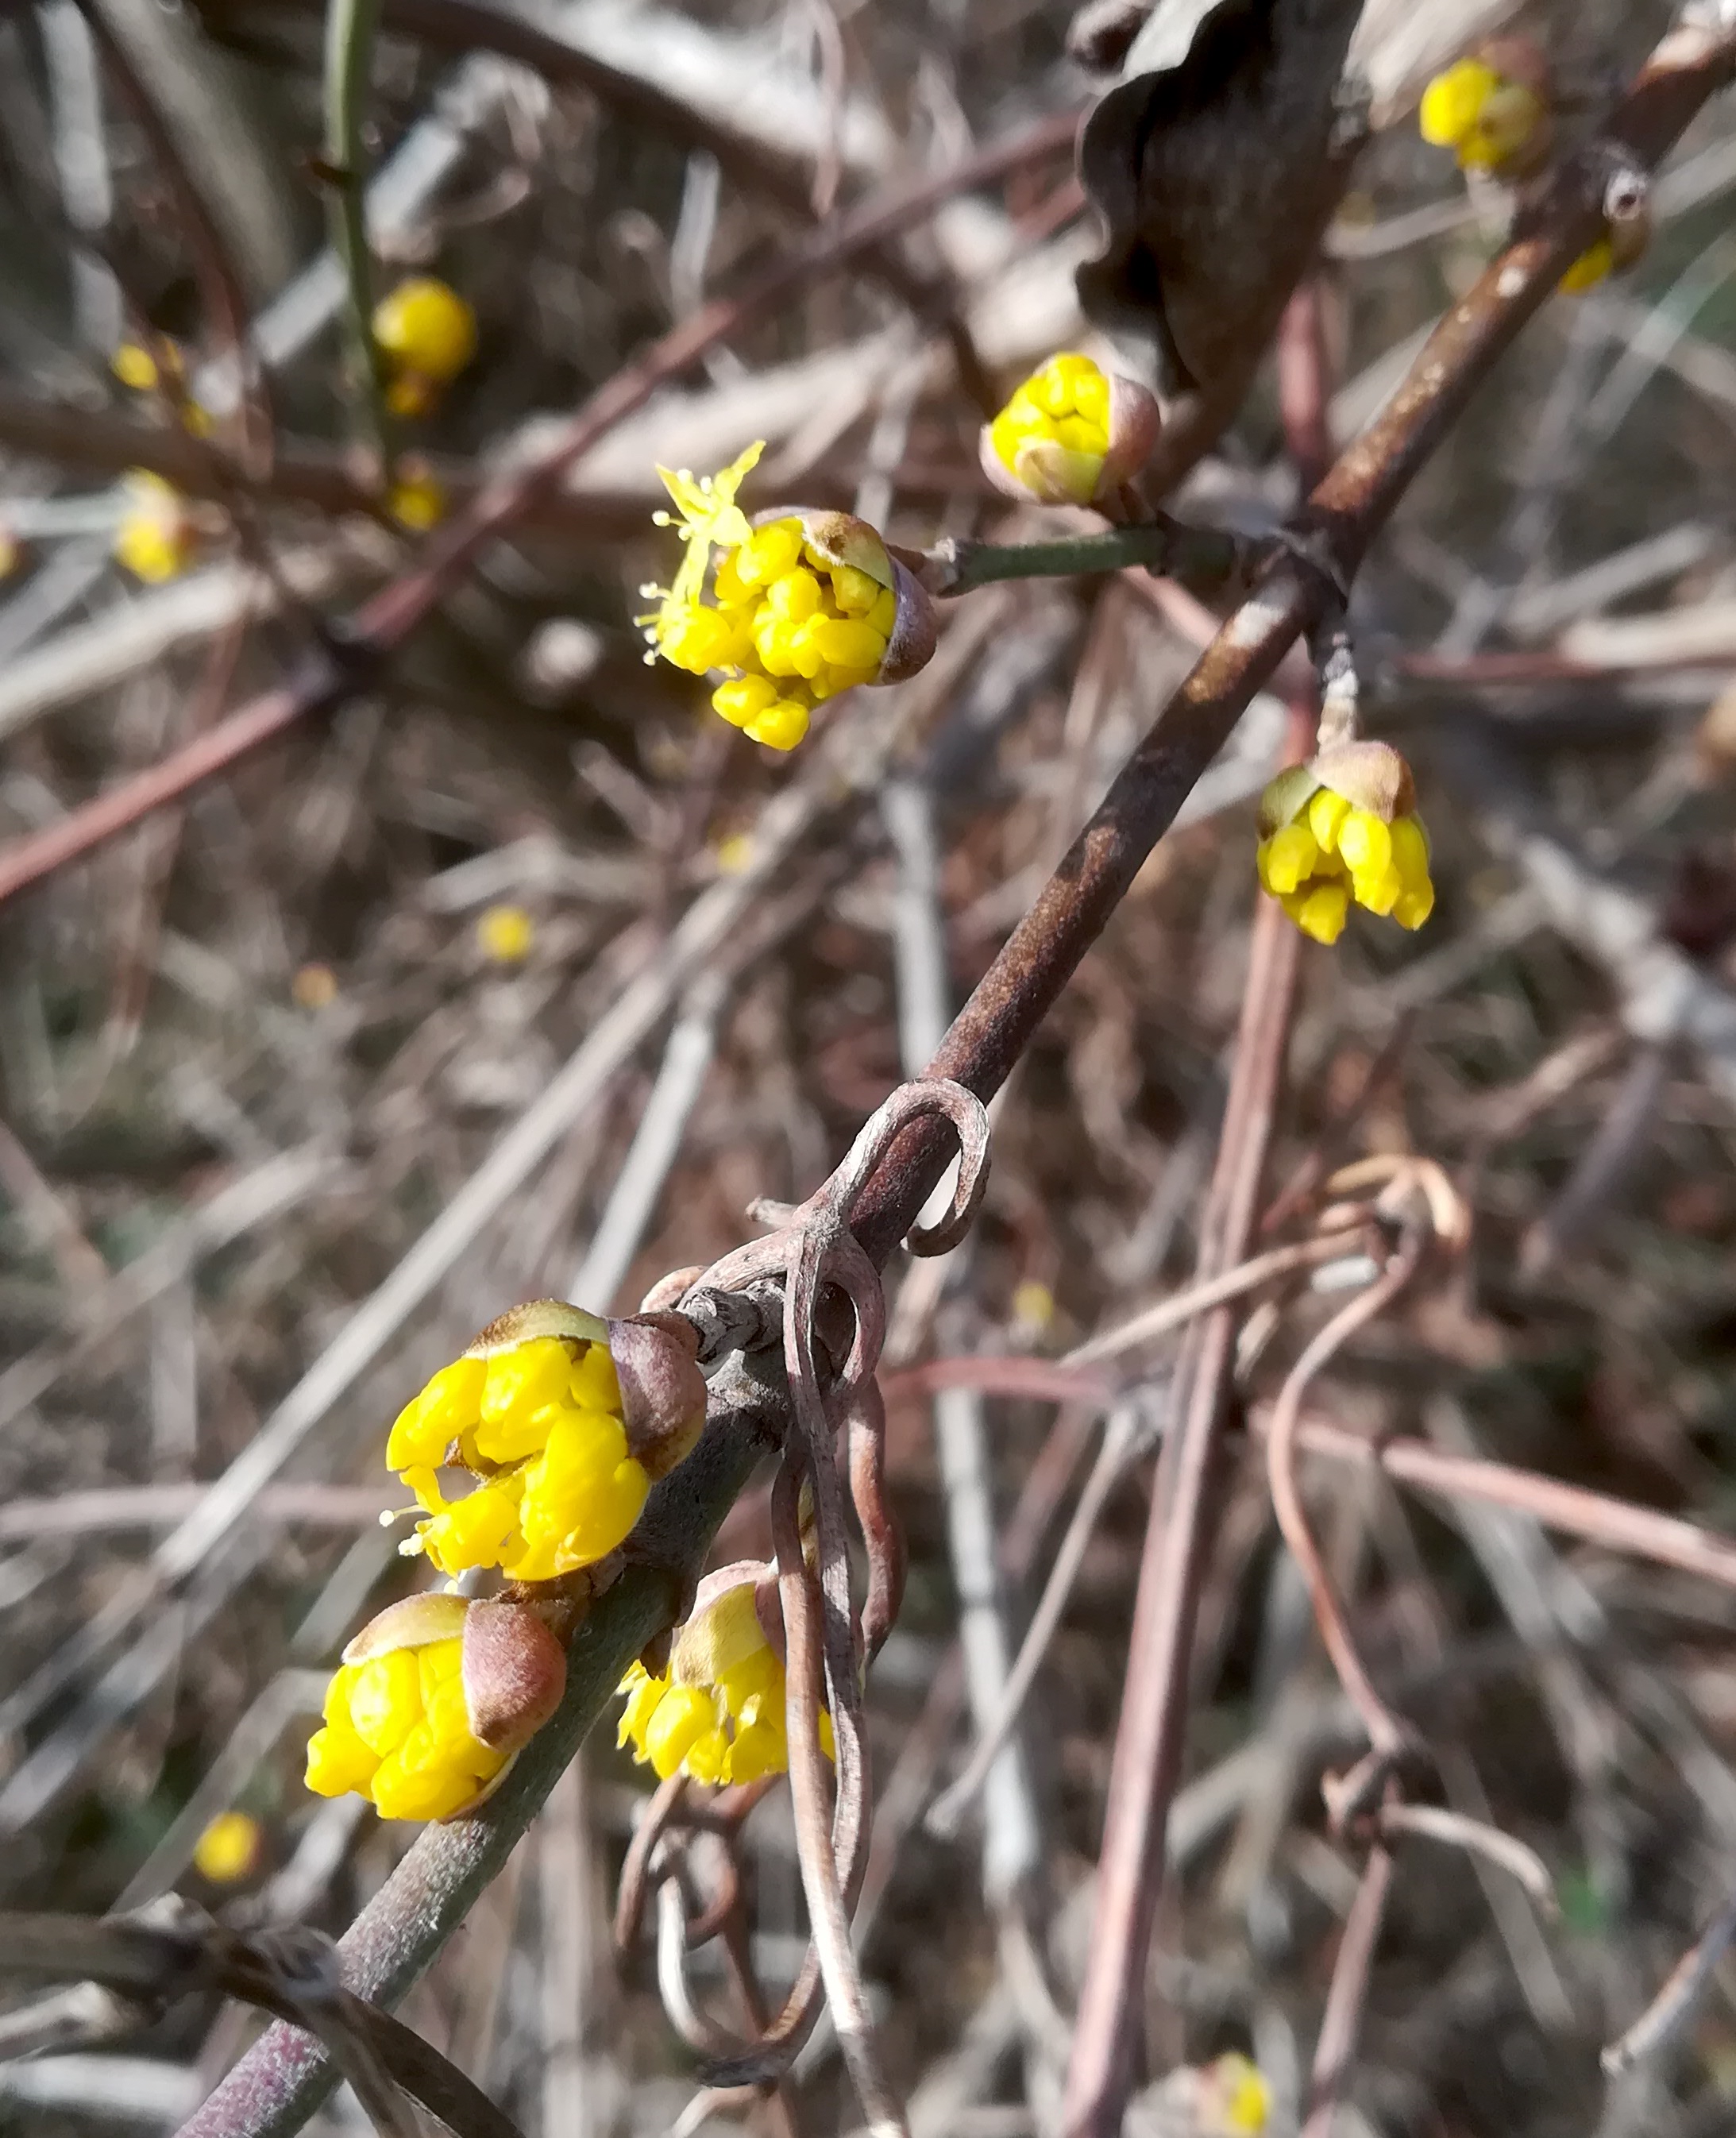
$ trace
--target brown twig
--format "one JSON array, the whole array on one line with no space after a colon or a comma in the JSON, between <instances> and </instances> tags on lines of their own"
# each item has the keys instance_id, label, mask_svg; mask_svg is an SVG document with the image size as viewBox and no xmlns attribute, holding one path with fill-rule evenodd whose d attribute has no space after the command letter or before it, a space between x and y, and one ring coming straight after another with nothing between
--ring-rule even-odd
<instances>
[{"instance_id":1,"label":"brown twig","mask_svg":"<svg viewBox=\"0 0 1736 2138\"><path fill-rule=\"evenodd\" d=\"M1680 1960L1645 2012L1620 2038L1603 2048L1600 2060L1606 2073L1614 2078L1659 2051L1672 2039L1696 2009L1717 1965L1736 1935L1736 1892L1728 1897L1702 1935Z\"/></svg>"},{"instance_id":2,"label":"brown twig","mask_svg":"<svg viewBox=\"0 0 1736 2138\"><path fill-rule=\"evenodd\" d=\"M1369 1850L1355 1897L1341 1935L1309 2079L1302 2138L1329 2138L1336 2105L1356 2052L1374 1952L1378 1940L1392 1877L1393 1857L1378 1841Z\"/></svg>"},{"instance_id":3,"label":"brown twig","mask_svg":"<svg viewBox=\"0 0 1736 2138\"><path fill-rule=\"evenodd\" d=\"M402 2023L351 1994L339 1980L336 1949L323 1934L301 1928L237 1932L219 1925L188 1904L178 1901L125 1916L95 1920L70 1916L16 1915L0 1917L0 1968L7 1972L80 1978L160 2012L189 1992L216 1994L251 2004L318 2038L339 2063L384 2138L415 2138L415 2123L396 2096L398 2087L422 2103L461 2138L518 2138L514 2125L462 2072Z\"/></svg>"},{"instance_id":4,"label":"brown twig","mask_svg":"<svg viewBox=\"0 0 1736 2138\"><path fill-rule=\"evenodd\" d=\"M1273 1410L1266 1441L1267 1472L1273 1506L1281 1532L1307 1583L1318 1628L1342 1686L1357 1711L1369 1738L1372 1760L1355 1770L1358 1783L1335 1823L1356 1809L1411 1743L1410 1733L1378 1693L1355 1648L1322 1555L1312 1535L1296 1477L1297 1428L1302 1401L1314 1377L1353 1335L1381 1314L1409 1281L1418 1265L1428 1234L1420 1227L1412 1227L1382 1274L1328 1322L1308 1345L1287 1377Z\"/></svg>"},{"instance_id":5,"label":"brown twig","mask_svg":"<svg viewBox=\"0 0 1736 2138\"><path fill-rule=\"evenodd\" d=\"M1415 1835L1479 1856L1504 1870L1524 1888L1534 1901L1552 1918L1558 1913L1558 1905L1548 1870L1534 1851L1510 1834L1444 1806L1393 1802L1382 1804L1376 1817L1383 1836Z\"/></svg>"},{"instance_id":6,"label":"brown twig","mask_svg":"<svg viewBox=\"0 0 1736 2138\"><path fill-rule=\"evenodd\" d=\"M797 1511L801 1468L787 1455L773 1492L773 1518L779 1570L778 1589L785 1628L790 1784L800 1862L812 1936L831 2018L870 2131L898 2138L906 2131L903 2112L881 2072L871 2021L851 1946L848 1911L853 1899L851 1875L866 1853L859 1839L852 1859L840 1855L818 1725L827 1600L804 1560ZM866 1777L846 1772L846 1732L834 1701L833 1722L838 1751L837 1817L860 1836L866 1826L866 1804L859 1793Z\"/></svg>"},{"instance_id":7,"label":"brown twig","mask_svg":"<svg viewBox=\"0 0 1736 2138\"><path fill-rule=\"evenodd\" d=\"M1236 1320L1227 1298L1192 1325L1177 1380L1176 1421L1163 1446L1145 1539L1099 1862L1095 1930L1080 1997L1062 2116L1068 2132L1119 2131L1129 2089L1146 1960L1164 1872L1166 1817L1179 1765L1187 1701L1187 1682L1205 1547L1205 1506L1217 1449ZM1197 1285L1210 1286L1245 1261L1255 1225L1288 1040L1302 940L1274 900L1257 897L1234 1062L1214 1171L1201 1223ZM1325 394L1313 298L1299 295L1283 335L1289 415L1294 419ZM1293 699L1290 755L1306 755L1316 714L1311 688ZM1324 432L1304 422L1295 442L1304 468Z\"/></svg>"},{"instance_id":8,"label":"brown twig","mask_svg":"<svg viewBox=\"0 0 1736 2138\"><path fill-rule=\"evenodd\" d=\"M1630 1555L1736 1589L1736 1542L1690 1522L1530 1471L1485 1460L1451 1455L1413 1438L1368 1440L1316 1414L1300 1419L1296 1437L1301 1451L1335 1460L1378 1466L1392 1481L1451 1500L1465 1499L1519 1512L1543 1525L1613 1552ZM1254 1413L1256 1430L1269 1431L1270 1415Z\"/></svg>"}]
</instances>

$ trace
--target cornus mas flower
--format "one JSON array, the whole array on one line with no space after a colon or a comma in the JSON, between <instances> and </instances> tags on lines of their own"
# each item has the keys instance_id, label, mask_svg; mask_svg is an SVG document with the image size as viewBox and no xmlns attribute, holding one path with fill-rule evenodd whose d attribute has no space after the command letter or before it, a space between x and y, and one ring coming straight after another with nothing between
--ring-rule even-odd
<instances>
[{"instance_id":1,"label":"cornus mas flower","mask_svg":"<svg viewBox=\"0 0 1736 2138\"><path fill-rule=\"evenodd\" d=\"M1335 943L1343 930L1351 901L1415 930L1427 919L1434 904L1426 835L1414 810L1414 788L1409 768L1401 755L1385 743L1353 742L1324 749L1309 764L1282 773L1264 790L1257 863L1261 881L1304 932L1323 944Z\"/></svg>"},{"instance_id":2,"label":"cornus mas flower","mask_svg":"<svg viewBox=\"0 0 1736 2138\"><path fill-rule=\"evenodd\" d=\"M410 532L425 532L439 524L446 515L447 500L443 486L426 462L414 456L407 456L399 465L397 477L388 491L385 504L388 516Z\"/></svg>"},{"instance_id":3,"label":"cornus mas flower","mask_svg":"<svg viewBox=\"0 0 1736 2138\"><path fill-rule=\"evenodd\" d=\"M786 1770L785 1675L774 1569L759 1562L740 1562L708 1575L698 1586L694 1610L674 1638L667 1674L654 1677L636 1662L619 1686L627 1702L619 1726L617 1745L631 1745L636 1763L651 1765L661 1780L680 1772L710 1786L745 1783ZM822 1712L820 1735L829 1757L832 1750L829 1719Z\"/></svg>"},{"instance_id":4,"label":"cornus mas flower","mask_svg":"<svg viewBox=\"0 0 1736 2138\"><path fill-rule=\"evenodd\" d=\"M119 344L110 359L112 373L121 383L136 393L151 393L164 388L166 376L183 388L186 373L185 361L178 344L165 339L159 343L160 358L140 343L128 341ZM183 427L196 437L209 436L214 427L209 412L181 392L177 411Z\"/></svg>"},{"instance_id":5,"label":"cornus mas flower","mask_svg":"<svg viewBox=\"0 0 1736 2138\"><path fill-rule=\"evenodd\" d=\"M468 302L444 282L429 276L404 279L376 305L372 323L373 339L383 356L389 377L386 401L392 413L409 417L426 413L437 400L441 391L473 360L477 344L475 315Z\"/></svg>"},{"instance_id":6,"label":"cornus mas flower","mask_svg":"<svg viewBox=\"0 0 1736 2138\"><path fill-rule=\"evenodd\" d=\"M1105 373L1090 357L1065 352L1056 356L1019 387L980 437L980 459L990 480L1006 494L1046 504L1084 505L1108 495L1134 475L1148 458L1161 426L1158 404L1151 393L1130 380Z\"/></svg>"},{"instance_id":7,"label":"cornus mas flower","mask_svg":"<svg viewBox=\"0 0 1736 2138\"><path fill-rule=\"evenodd\" d=\"M641 588L659 607L638 619L655 657L694 674L722 673L710 700L720 715L765 746L788 751L803 740L814 706L854 686L900 681L925 664L934 651L937 624L930 599L870 525L846 513L797 510L751 523L734 501L739 488L764 450L762 441L714 477L657 468L680 517L657 513L655 524L675 526L686 549L672 586Z\"/></svg>"},{"instance_id":8,"label":"cornus mas flower","mask_svg":"<svg viewBox=\"0 0 1736 2138\"><path fill-rule=\"evenodd\" d=\"M442 1574L498 1566L514 1579L544 1580L590 1565L619 1547L636 1521L651 1486L690 1452L705 1420L705 1388L690 1330L685 1343L675 1318L606 1321L558 1301L538 1301L512 1310L481 1333L458 1360L438 1372L394 1422L386 1455L427 1515L402 1550L423 1553ZM471 1471L481 1481L462 1498L447 1500L435 1472L448 1464Z\"/></svg>"},{"instance_id":9,"label":"cornus mas flower","mask_svg":"<svg viewBox=\"0 0 1736 2138\"><path fill-rule=\"evenodd\" d=\"M201 1875L216 1883L232 1883L247 1877L258 1865L264 1838L258 1822L244 1812L232 1809L217 1815L201 1833L193 1851L193 1864Z\"/></svg>"},{"instance_id":10,"label":"cornus mas flower","mask_svg":"<svg viewBox=\"0 0 1736 2138\"><path fill-rule=\"evenodd\" d=\"M500 1600L471 1602L456 1594L431 1592L388 1606L349 1644L324 1702L324 1725L308 1743L307 1787L323 1796L361 1794L387 1818L445 1819L472 1809L497 1786L514 1755L553 1711L565 1685L565 1656L560 1644L534 1613L522 1604Z\"/></svg>"},{"instance_id":11,"label":"cornus mas flower","mask_svg":"<svg viewBox=\"0 0 1736 2138\"><path fill-rule=\"evenodd\" d=\"M114 552L118 561L137 578L149 583L162 583L178 577L195 560L199 547L198 531L187 500L173 486L153 472L134 469L124 478L124 509L114 534Z\"/></svg>"},{"instance_id":12,"label":"cornus mas flower","mask_svg":"<svg viewBox=\"0 0 1736 2138\"><path fill-rule=\"evenodd\" d=\"M1422 94L1418 122L1423 139L1433 145L1453 149L1461 168L1502 178L1521 177L1539 168L1548 155L1551 132L1548 73L1543 55L1527 38L1498 39L1432 78Z\"/></svg>"}]
</instances>

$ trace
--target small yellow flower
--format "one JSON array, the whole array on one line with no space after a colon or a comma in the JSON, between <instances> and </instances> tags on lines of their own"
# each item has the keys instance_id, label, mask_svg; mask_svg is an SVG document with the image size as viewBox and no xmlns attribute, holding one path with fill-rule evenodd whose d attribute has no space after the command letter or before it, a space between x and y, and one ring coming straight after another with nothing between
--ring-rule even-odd
<instances>
[{"instance_id":1,"label":"small yellow flower","mask_svg":"<svg viewBox=\"0 0 1736 2138\"><path fill-rule=\"evenodd\" d=\"M413 1493L426 1516L402 1550L424 1553L443 1574L498 1565L513 1579L544 1581L593 1564L617 1549L635 1525L652 1482L686 1456L704 1421L704 1379L663 1332L631 1321L611 1325L562 1302L536 1302L500 1318L459 1359L438 1372L393 1423L385 1459ZM435 1473L448 1464L472 1471L481 1481L464 1496L447 1501ZM612 1341L630 1347L635 1364L625 1390L612 1352Z\"/></svg>"},{"instance_id":2,"label":"small yellow flower","mask_svg":"<svg viewBox=\"0 0 1736 2138\"><path fill-rule=\"evenodd\" d=\"M400 525L413 532L426 532L439 524L446 515L447 500L444 488L426 462L414 456L407 456L399 465L397 476L387 494L386 508L388 515Z\"/></svg>"},{"instance_id":3,"label":"small yellow flower","mask_svg":"<svg viewBox=\"0 0 1736 2138\"><path fill-rule=\"evenodd\" d=\"M711 696L714 710L763 745L787 751L803 740L815 705L855 686L896 679L924 663L934 647L932 609L913 578L893 561L876 531L848 515L792 513L755 529L735 502L738 490L764 448L755 442L731 466L709 479L658 467L680 518L657 513L655 524L675 526L686 549L671 587L641 589L660 606L638 620L656 656L692 674L722 673ZM714 599L705 600L709 575Z\"/></svg>"},{"instance_id":4,"label":"small yellow flower","mask_svg":"<svg viewBox=\"0 0 1736 2138\"><path fill-rule=\"evenodd\" d=\"M1108 375L1089 357L1074 352L1057 354L1020 386L980 437L979 456L984 471L997 487L1008 494L1050 505L1087 505L1127 481L1148 458L1161 426L1157 401L1146 389L1124 378Z\"/></svg>"},{"instance_id":5,"label":"small yellow flower","mask_svg":"<svg viewBox=\"0 0 1736 2138\"><path fill-rule=\"evenodd\" d=\"M126 504L114 538L114 552L120 564L147 583L163 583L180 575L197 556L198 533L186 500L167 481L145 470L132 470L123 481Z\"/></svg>"},{"instance_id":6,"label":"small yellow flower","mask_svg":"<svg viewBox=\"0 0 1736 2138\"><path fill-rule=\"evenodd\" d=\"M667 1676L652 1677L638 1662L631 1666L618 1690L627 1697L617 1737L619 1746L631 1746L636 1764L650 1764L661 1780L680 1771L709 1786L746 1783L788 1769L784 1666L762 1623L762 1608L776 1613L775 1576L760 1563L746 1561L711 1574L699 1586L693 1613L675 1637ZM822 1740L830 1757L832 1751L830 1720L822 1713Z\"/></svg>"},{"instance_id":7,"label":"small yellow flower","mask_svg":"<svg viewBox=\"0 0 1736 2138\"><path fill-rule=\"evenodd\" d=\"M161 382L162 370L155 356L141 344L127 340L118 346L111 357L111 369L116 378L129 389L143 393L155 390ZM183 368L178 347L172 343L164 343L166 364L179 378Z\"/></svg>"},{"instance_id":8,"label":"small yellow flower","mask_svg":"<svg viewBox=\"0 0 1736 2138\"><path fill-rule=\"evenodd\" d=\"M217 1883L236 1882L248 1877L258 1863L263 1838L258 1823L245 1813L232 1809L219 1814L202 1831L193 1852L195 1867L205 1878Z\"/></svg>"},{"instance_id":9,"label":"small yellow flower","mask_svg":"<svg viewBox=\"0 0 1736 2138\"><path fill-rule=\"evenodd\" d=\"M1011 1303L1012 1320L1041 1330L1049 1327L1056 1317L1056 1304L1051 1288L1039 1281L1027 1278L1015 1287Z\"/></svg>"},{"instance_id":10,"label":"small yellow flower","mask_svg":"<svg viewBox=\"0 0 1736 2138\"><path fill-rule=\"evenodd\" d=\"M1258 2067L1242 2054L1231 2053L1218 2057L1207 2070L1216 2116L1216 2128L1229 2138L1260 2138L1270 2122L1272 2106L1271 2090Z\"/></svg>"},{"instance_id":11,"label":"small yellow flower","mask_svg":"<svg viewBox=\"0 0 1736 2138\"><path fill-rule=\"evenodd\" d=\"M291 984L291 996L297 1007L308 1011L318 1011L329 1006L336 998L339 990L337 979L330 966L323 963L312 962L298 968Z\"/></svg>"},{"instance_id":12,"label":"small yellow flower","mask_svg":"<svg viewBox=\"0 0 1736 2138\"><path fill-rule=\"evenodd\" d=\"M1309 764L1279 775L1262 796L1257 865L1261 882L1305 934L1324 945L1337 941L1353 901L1412 930L1426 922L1435 902L1426 831L1412 807L1414 791L1408 767L1397 751L1381 743L1353 743L1322 751Z\"/></svg>"},{"instance_id":13,"label":"small yellow flower","mask_svg":"<svg viewBox=\"0 0 1736 2138\"><path fill-rule=\"evenodd\" d=\"M446 284L432 276L413 276L402 281L375 306L372 329L388 373L388 403L394 415L413 416L426 413L439 398L439 392L472 362L477 346L476 316L469 303Z\"/></svg>"},{"instance_id":14,"label":"small yellow flower","mask_svg":"<svg viewBox=\"0 0 1736 2138\"><path fill-rule=\"evenodd\" d=\"M167 381L173 380L177 391L168 397L174 401L183 427L193 437L209 437L215 427L209 411L185 394L185 362L179 344L166 338L159 338L160 358L143 344L129 341L119 344L111 359L111 369L118 380L130 389L140 393L168 392Z\"/></svg>"},{"instance_id":15,"label":"small yellow flower","mask_svg":"<svg viewBox=\"0 0 1736 2138\"><path fill-rule=\"evenodd\" d=\"M534 925L529 914L524 908L510 904L497 904L486 909L476 923L476 941L484 955L495 964L519 964L528 957L534 940Z\"/></svg>"},{"instance_id":16,"label":"small yellow flower","mask_svg":"<svg viewBox=\"0 0 1736 2138\"><path fill-rule=\"evenodd\" d=\"M1418 121L1422 138L1433 145L1453 149L1461 168L1516 176L1534 167L1547 152L1550 120L1543 71L1518 40L1504 40L1480 55L1462 59L1430 81L1421 97Z\"/></svg>"},{"instance_id":17,"label":"small yellow flower","mask_svg":"<svg viewBox=\"0 0 1736 2138\"><path fill-rule=\"evenodd\" d=\"M565 1680L564 1652L539 1618L522 1605L500 1600L473 1604L454 1594L429 1592L389 1606L351 1642L326 1693L323 1726L307 1745L306 1785L322 1796L361 1794L387 1818L446 1819L474 1808L500 1779L514 1754L558 1706Z\"/></svg>"}]
</instances>

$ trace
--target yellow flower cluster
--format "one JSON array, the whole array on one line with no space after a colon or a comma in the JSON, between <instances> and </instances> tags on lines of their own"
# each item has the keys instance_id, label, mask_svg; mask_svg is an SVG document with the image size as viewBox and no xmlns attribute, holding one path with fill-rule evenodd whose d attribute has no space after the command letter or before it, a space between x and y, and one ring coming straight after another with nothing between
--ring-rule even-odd
<instances>
[{"instance_id":1,"label":"yellow flower cluster","mask_svg":"<svg viewBox=\"0 0 1736 2138\"><path fill-rule=\"evenodd\" d=\"M709 1577L672 1649L669 1675L652 1677L638 1662L631 1666L619 1689L628 1698L617 1735L618 1745L631 1745L636 1763L651 1765L661 1780L682 1771L696 1781L714 1786L746 1783L788 1769L784 1666L759 1621L757 1585L765 1569L754 1566ZM830 1721L822 1713L822 1742L831 1754Z\"/></svg>"},{"instance_id":2,"label":"yellow flower cluster","mask_svg":"<svg viewBox=\"0 0 1736 2138\"><path fill-rule=\"evenodd\" d=\"M386 403L392 414L408 417L426 414L436 403L442 389L473 360L478 343L475 310L466 300L443 281L431 276L412 276L402 281L375 306L372 324L374 340L383 356L388 377Z\"/></svg>"},{"instance_id":3,"label":"yellow flower cluster","mask_svg":"<svg viewBox=\"0 0 1736 2138\"><path fill-rule=\"evenodd\" d=\"M1501 174L1524 164L1536 149L1548 127L1548 105L1534 85L1507 76L1482 56L1464 58L1430 81L1421 98L1418 120L1422 138L1432 145L1453 149L1461 168Z\"/></svg>"},{"instance_id":4,"label":"yellow flower cluster","mask_svg":"<svg viewBox=\"0 0 1736 2138\"><path fill-rule=\"evenodd\" d=\"M124 479L124 509L114 534L114 551L118 561L137 578L149 583L163 583L180 575L197 556L198 532L187 500L170 483L147 470L131 470Z\"/></svg>"},{"instance_id":5,"label":"yellow flower cluster","mask_svg":"<svg viewBox=\"0 0 1736 2138\"><path fill-rule=\"evenodd\" d=\"M546 1580L594 1563L617 1548L636 1523L649 1490L650 1474L629 1451L621 1391L603 1322L569 1310L587 1335L535 1335L483 1355L468 1355L438 1372L393 1423L386 1457L427 1514L405 1550L422 1550L442 1574L498 1566L515 1580ZM451 1462L479 1473L482 1481L465 1496L448 1502L441 1491L435 1471Z\"/></svg>"},{"instance_id":6,"label":"yellow flower cluster","mask_svg":"<svg viewBox=\"0 0 1736 2138\"><path fill-rule=\"evenodd\" d=\"M711 696L714 710L757 742L782 751L794 748L807 733L813 706L846 689L878 679L897 620L898 597L885 546L859 521L860 535L837 546L817 538L801 515L791 515L755 530L734 503L737 490L764 449L758 442L716 476L695 480L690 471L657 469L680 514L679 532L688 547L672 588L648 586L641 591L660 600L657 610L640 619L655 652L690 674L728 671ZM703 598L712 548L720 551L712 578L713 603ZM659 513L656 524L671 525L670 515Z\"/></svg>"},{"instance_id":7,"label":"yellow flower cluster","mask_svg":"<svg viewBox=\"0 0 1736 2138\"><path fill-rule=\"evenodd\" d=\"M499 1784L514 1756L557 1709L567 1682L565 1650L544 1619L527 1603L501 1599L472 1602L449 1590L405 1598L383 1609L349 1643L324 1698L324 1726L309 1740L306 1786L322 1795L359 1793L388 1818L446 1819L472 1809Z\"/></svg>"},{"instance_id":8,"label":"yellow flower cluster","mask_svg":"<svg viewBox=\"0 0 1736 2138\"><path fill-rule=\"evenodd\" d=\"M1065 353L1056 355L1019 387L988 427L992 452L1016 482L1053 502L1088 503L1098 488L1110 449L1110 383L1096 364L1083 354Z\"/></svg>"},{"instance_id":9,"label":"yellow flower cluster","mask_svg":"<svg viewBox=\"0 0 1736 2138\"><path fill-rule=\"evenodd\" d=\"M447 1818L475 1804L505 1768L509 1755L484 1745L471 1731L461 1676L462 1638L456 1634L421 1645L393 1647L341 1667L331 1681L324 1706L324 1726L309 1743L305 1783L315 1793L331 1797L353 1791L368 1799L383 1818L426 1820ZM462 1599L421 1599L455 1604L461 1623Z\"/></svg>"},{"instance_id":10,"label":"yellow flower cluster","mask_svg":"<svg viewBox=\"0 0 1736 2138\"><path fill-rule=\"evenodd\" d=\"M1398 813L1389 822L1372 809L1356 806L1343 795L1321 785L1295 818L1277 827L1260 846L1256 861L1261 881L1304 933L1322 944L1334 943L1343 931L1351 900L1382 917L1390 915L1409 930L1426 922L1435 902L1426 833L1415 813Z\"/></svg>"}]
</instances>

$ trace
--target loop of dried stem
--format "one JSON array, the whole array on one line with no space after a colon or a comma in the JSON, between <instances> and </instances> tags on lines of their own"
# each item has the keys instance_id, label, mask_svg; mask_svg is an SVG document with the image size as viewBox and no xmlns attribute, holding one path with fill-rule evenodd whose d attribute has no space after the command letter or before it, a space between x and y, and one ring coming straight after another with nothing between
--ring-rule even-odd
<instances>
[{"instance_id":1,"label":"loop of dried stem","mask_svg":"<svg viewBox=\"0 0 1736 2138\"><path fill-rule=\"evenodd\" d=\"M192 1904L175 1899L128 1916L103 1919L22 1915L0 1916L0 1971L81 1979L125 1998L150 2018L188 1993L228 1996L256 2007L317 2038L353 2088L383 2138L419 2138L409 2100L419 2101L461 2138L519 2138L512 2122L461 2072L408 2028L344 1987L332 1940L300 1926L240 1932L219 1925Z\"/></svg>"},{"instance_id":2,"label":"loop of dried stem","mask_svg":"<svg viewBox=\"0 0 1736 2138\"><path fill-rule=\"evenodd\" d=\"M1414 1749L1413 1734L1380 1696L1362 1662L1304 1507L1296 1472L1297 1438L1302 1402L1315 1376L1352 1335L1383 1311L1414 1276L1430 1237L1426 1226L1412 1223L1381 1275L1329 1320L1304 1349L1283 1384L1272 1413L1266 1447L1268 1478L1274 1511L1285 1540L1305 1578L1318 1628L1337 1675L1369 1736L1370 1752L1329 1802L1334 1824L1340 1828L1369 1804L1397 1762Z\"/></svg>"}]
</instances>

